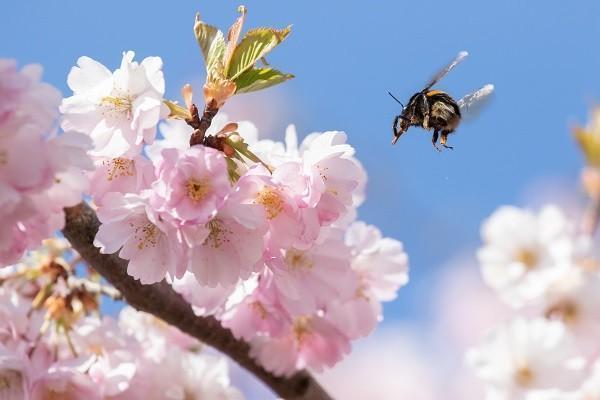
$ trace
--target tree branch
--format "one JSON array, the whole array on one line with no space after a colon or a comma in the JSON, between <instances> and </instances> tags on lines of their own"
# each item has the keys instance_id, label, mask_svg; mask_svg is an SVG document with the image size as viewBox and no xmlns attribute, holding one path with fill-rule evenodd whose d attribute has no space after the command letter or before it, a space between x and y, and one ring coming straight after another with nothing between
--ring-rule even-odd
<instances>
[{"instance_id":1,"label":"tree branch","mask_svg":"<svg viewBox=\"0 0 600 400\"><path fill-rule=\"evenodd\" d=\"M221 326L218 320L212 317L199 317L194 314L190 305L164 281L150 285L143 285L126 273L127 261L121 259L115 254L109 255L101 254L97 248L92 245L100 223L91 207L84 202L76 206L65 209L66 221L63 233L76 251L99 273L118 290L129 304L136 309L152 314L188 334L226 354L261 380L280 396L287 400L330 400L331 398L313 377L307 371L300 371L289 378L276 376L266 370L249 356L249 345L245 341L237 340L229 330Z\"/></svg>"}]
</instances>

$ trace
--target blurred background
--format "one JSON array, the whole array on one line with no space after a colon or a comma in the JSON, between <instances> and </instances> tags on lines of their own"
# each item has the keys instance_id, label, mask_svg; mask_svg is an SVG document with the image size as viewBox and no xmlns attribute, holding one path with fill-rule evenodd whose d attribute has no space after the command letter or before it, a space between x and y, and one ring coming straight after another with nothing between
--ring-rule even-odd
<instances>
[{"instance_id":1,"label":"blurred background","mask_svg":"<svg viewBox=\"0 0 600 400\"><path fill-rule=\"evenodd\" d=\"M300 137L315 131L344 130L369 174L367 200L360 210L360 218L379 227L384 234L403 241L410 258L410 283L400 291L399 299L385 306L385 320L373 336L357 343L351 357L322 378L338 398L475 399L482 398L463 366L463 349L478 342L485 331L496 324L505 312L482 284L475 259L481 221L502 203L536 208L544 202L558 202L577 214L579 192L577 181L582 159L570 134L572 125L585 123L589 107L600 98L600 51L593 45L600 36L600 2L590 0L573 3L561 2L402 1L388 2L286 2L247 0L248 13L246 27L294 25L292 35L268 59L281 71L295 73L296 79L261 93L236 96L223 110L234 120L251 120L258 126L261 136L280 140L288 123L295 123ZM28 0L3 4L0 19L0 57L16 58L22 64L36 62L45 66L44 79L69 95L65 77L80 55L87 55L114 69L119 65L122 51L136 50L136 59L156 55L163 58L168 97L178 99L181 86L189 81L199 89L204 79L203 62L192 32L195 11L200 11L203 19L225 30L236 17L237 1L128 1L106 0L99 2ZM387 94L388 89L404 101L425 84L436 70L451 60L461 50L469 50L470 57L437 86L457 98L490 82L496 86L495 98L476 120L464 124L448 141L456 149L439 153L431 147L430 134L414 127L392 148L392 120L401 108ZM234 370L234 380L245 388L248 399L267 399L273 396L242 372Z\"/></svg>"}]
</instances>

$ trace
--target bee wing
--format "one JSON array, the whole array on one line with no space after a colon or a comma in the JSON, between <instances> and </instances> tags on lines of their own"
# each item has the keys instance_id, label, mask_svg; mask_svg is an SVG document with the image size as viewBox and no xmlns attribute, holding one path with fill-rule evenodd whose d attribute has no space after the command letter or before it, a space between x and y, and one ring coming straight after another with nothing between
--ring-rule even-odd
<instances>
[{"instance_id":1,"label":"bee wing","mask_svg":"<svg viewBox=\"0 0 600 400\"><path fill-rule=\"evenodd\" d=\"M462 61L468 56L468 51L460 51L454 60L444 68L437 73L431 80L423 90L424 91L429 89L433 86L453 69L457 65Z\"/></svg>"},{"instance_id":2,"label":"bee wing","mask_svg":"<svg viewBox=\"0 0 600 400\"><path fill-rule=\"evenodd\" d=\"M473 118L478 115L481 110L488 104L494 89L494 84L486 84L481 88L465 96L456 102L459 107L463 118L463 120L468 120Z\"/></svg>"}]
</instances>

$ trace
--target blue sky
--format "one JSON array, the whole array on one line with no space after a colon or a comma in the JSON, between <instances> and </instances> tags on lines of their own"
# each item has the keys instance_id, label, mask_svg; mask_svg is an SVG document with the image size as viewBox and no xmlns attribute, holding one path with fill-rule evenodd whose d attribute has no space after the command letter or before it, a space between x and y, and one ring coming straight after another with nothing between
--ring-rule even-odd
<instances>
[{"instance_id":1,"label":"blue sky","mask_svg":"<svg viewBox=\"0 0 600 400\"><path fill-rule=\"evenodd\" d=\"M230 112L235 118L254 120L265 135L281 138L287 123L295 123L301 136L313 131L345 130L370 176L367 201L360 211L361 218L380 227L385 235L403 240L411 259L411 283L403 289L399 299L385 308L388 320L413 320L425 315L435 282L445 261L478 245L480 221L503 203L524 205L542 189L549 190L559 182L575 192L581 160L568 129L576 122L585 122L588 108L599 99L600 53L595 45L600 35L600 3L593 0L569 3L563 1L527 2L514 0L499 2L466 1L328 2L282 2L254 0L245 3L249 10L246 27L266 25L282 26L293 23L293 32L286 43L273 52L269 62L282 70L296 74L297 78L262 95L242 95L231 101ZM192 33L193 18L197 9L208 22L225 29L236 16L237 2L163 1L129 1L105 0L101 2L31 0L5 3L0 21L0 57L17 58L21 63L38 62L45 66L45 79L67 94L66 75L79 56L88 55L115 69L124 50L135 50L139 58L157 54L164 59L168 96L177 97L182 83L203 81L203 63ZM488 108L473 122L463 125L449 141L456 149L439 154L431 148L430 135L416 128L404 135L395 147L390 146L392 121L399 108L387 95L388 89L404 100L424 85L433 73L461 50L468 50L471 56L438 85L458 97L491 81L496 87L496 96Z\"/></svg>"}]
</instances>

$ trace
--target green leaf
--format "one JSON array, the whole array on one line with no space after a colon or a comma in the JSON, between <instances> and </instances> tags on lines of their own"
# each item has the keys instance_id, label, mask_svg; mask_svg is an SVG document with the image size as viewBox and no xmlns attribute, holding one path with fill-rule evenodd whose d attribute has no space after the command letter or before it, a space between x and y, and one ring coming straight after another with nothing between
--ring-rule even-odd
<instances>
[{"instance_id":1,"label":"green leaf","mask_svg":"<svg viewBox=\"0 0 600 400\"><path fill-rule=\"evenodd\" d=\"M266 168L271 172L273 171L269 165L264 162L249 149L249 146L241 137L237 136L240 140L232 140L231 136L225 138L225 142L234 149L236 153L234 157L242 161L243 160L240 155L245 157L254 162L262 164Z\"/></svg>"},{"instance_id":2,"label":"green leaf","mask_svg":"<svg viewBox=\"0 0 600 400\"><path fill-rule=\"evenodd\" d=\"M258 60L262 58L285 39L291 31L291 25L286 28L279 30L268 28L261 28L250 30L237 46L234 51L228 66L227 77L233 80L250 68L254 66Z\"/></svg>"},{"instance_id":3,"label":"green leaf","mask_svg":"<svg viewBox=\"0 0 600 400\"><path fill-rule=\"evenodd\" d=\"M205 60L206 68L207 72L212 71L218 63L222 63L224 53L226 46L223 34L220 30L213 26L207 24L200 20L197 15L194 27L195 35Z\"/></svg>"},{"instance_id":4,"label":"green leaf","mask_svg":"<svg viewBox=\"0 0 600 400\"><path fill-rule=\"evenodd\" d=\"M168 117L168 118L177 119L187 119L191 118L191 114L187 108L181 106L175 102L168 100L164 99L166 100L163 100L164 104L169 108L170 113Z\"/></svg>"},{"instance_id":5,"label":"green leaf","mask_svg":"<svg viewBox=\"0 0 600 400\"><path fill-rule=\"evenodd\" d=\"M237 77L234 81L236 85L236 94L252 92L273 86L293 78L295 76L291 74L286 74L272 68L253 68L248 70L247 70Z\"/></svg>"}]
</instances>

